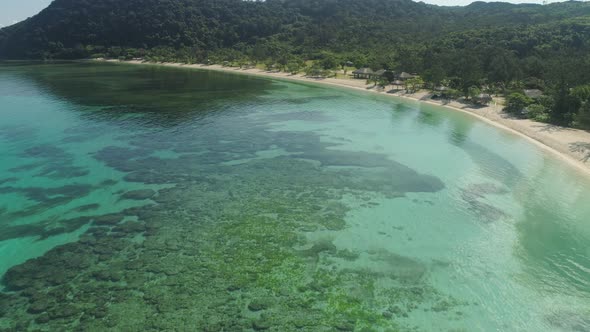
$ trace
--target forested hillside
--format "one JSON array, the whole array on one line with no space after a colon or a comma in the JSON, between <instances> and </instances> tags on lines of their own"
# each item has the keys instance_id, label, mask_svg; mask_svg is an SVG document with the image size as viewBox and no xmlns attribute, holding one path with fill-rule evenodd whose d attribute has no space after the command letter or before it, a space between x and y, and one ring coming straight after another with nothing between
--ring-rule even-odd
<instances>
[{"instance_id":1,"label":"forested hillside","mask_svg":"<svg viewBox=\"0 0 590 332\"><path fill-rule=\"evenodd\" d=\"M486 38L485 42L500 43L507 33L521 34L525 32L532 42L570 42L575 48L586 42L569 29L574 25L583 30L590 16L590 4L572 2L543 6L477 2L465 7L440 7L404 0L274 0L263 1L223 0L56 0L46 9L36 16L10 27L0 30L0 58L86 57L90 50L104 50L114 46L149 49L159 46L178 48L189 47L206 51L228 48L243 49L253 45L275 41L295 54L312 55L319 51L349 52L356 51L367 53L402 44L417 44L449 38L452 43L457 36L450 33L473 31L473 37ZM560 40L554 41L551 36L536 34L543 28L527 29L539 25L554 28L555 23L565 31L555 31L556 36L565 33ZM515 45L514 51L528 53L537 45L528 44L528 40L522 45ZM499 31L481 32L501 27L505 29L503 36Z\"/></svg>"},{"instance_id":2,"label":"forested hillside","mask_svg":"<svg viewBox=\"0 0 590 332\"><path fill-rule=\"evenodd\" d=\"M519 5L477 2L465 7L441 7L405 0L275 0L259 1L223 0L55 0L48 8L30 19L0 30L0 58L67 59L105 56L126 58L141 57L157 61L255 63L265 62L285 70L300 70L306 60L315 60L324 69L334 69L346 63L361 67L418 73L431 87L445 85L466 96L480 90L511 95L526 88L545 90L545 97L535 101L517 96L509 100L515 113L534 104L532 116L539 120L590 128L590 115L584 116L583 109L590 111L590 94L571 95L575 86L585 92L590 79L590 3L570 2L547 5Z\"/></svg>"}]
</instances>

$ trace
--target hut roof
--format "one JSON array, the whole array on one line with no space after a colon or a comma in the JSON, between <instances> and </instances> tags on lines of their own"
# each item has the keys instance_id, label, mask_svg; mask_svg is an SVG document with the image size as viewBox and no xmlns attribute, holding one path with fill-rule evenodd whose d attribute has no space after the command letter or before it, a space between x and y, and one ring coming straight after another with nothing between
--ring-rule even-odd
<instances>
[{"instance_id":1,"label":"hut roof","mask_svg":"<svg viewBox=\"0 0 590 332\"><path fill-rule=\"evenodd\" d=\"M404 79L414 78L416 75L411 74L406 72L402 72L399 76L399 78Z\"/></svg>"},{"instance_id":2,"label":"hut roof","mask_svg":"<svg viewBox=\"0 0 590 332\"><path fill-rule=\"evenodd\" d=\"M351 72L354 74L373 74L373 71L369 68L361 68Z\"/></svg>"},{"instance_id":3,"label":"hut roof","mask_svg":"<svg viewBox=\"0 0 590 332\"><path fill-rule=\"evenodd\" d=\"M385 69L381 69L381 70L376 71L372 74L380 76L384 75L387 71Z\"/></svg>"},{"instance_id":4,"label":"hut roof","mask_svg":"<svg viewBox=\"0 0 590 332\"><path fill-rule=\"evenodd\" d=\"M494 99L488 94L482 93L473 99L479 102L490 102Z\"/></svg>"},{"instance_id":5,"label":"hut roof","mask_svg":"<svg viewBox=\"0 0 590 332\"><path fill-rule=\"evenodd\" d=\"M536 89L526 89L528 90L524 90L525 95L530 98L536 99L541 97L543 94L544 93L540 90Z\"/></svg>"}]
</instances>

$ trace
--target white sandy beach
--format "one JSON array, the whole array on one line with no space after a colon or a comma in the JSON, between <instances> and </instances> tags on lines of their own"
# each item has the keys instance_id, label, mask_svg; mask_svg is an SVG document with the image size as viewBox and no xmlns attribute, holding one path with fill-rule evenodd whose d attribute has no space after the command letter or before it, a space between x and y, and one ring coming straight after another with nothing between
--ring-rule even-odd
<instances>
[{"instance_id":1,"label":"white sandy beach","mask_svg":"<svg viewBox=\"0 0 590 332\"><path fill-rule=\"evenodd\" d=\"M147 63L136 60L122 62L124 63L201 69L237 73L322 84L354 89L372 93L376 93L399 98L407 98L441 106L466 113L476 117L485 122L513 133L529 140L590 176L590 164L585 158L590 152L590 132L547 124L525 119L516 119L508 116L502 112L502 106L498 104L501 100L495 100L487 107L475 107L455 101L447 103L431 99L429 92L423 91L413 94L407 94L402 91L390 92L391 86L382 90L376 89L361 79L313 78L281 72L270 72L255 68L249 69L244 69L214 65L207 65L195 64L191 65L175 63ZM571 148L577 144L587 144L588 150ZM117 60L106 60L114 62L121 62Z\"/></svg>"}]
</instances>

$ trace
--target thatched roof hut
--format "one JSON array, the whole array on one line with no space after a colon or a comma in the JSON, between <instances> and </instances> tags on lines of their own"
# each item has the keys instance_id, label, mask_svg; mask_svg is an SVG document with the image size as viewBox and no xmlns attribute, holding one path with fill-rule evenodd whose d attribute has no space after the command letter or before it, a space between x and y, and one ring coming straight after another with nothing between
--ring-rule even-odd
<instances>
[{"instance_id":1,"label":"thatched roof hut","mask_svg":"<svg viewBox=\"0 0 590 332\"><path fill-rule=\"evenodd\" d=\"M352 72L354 78L365 79L369 78L370 76L374 74L373 70L369 68L361 68Z\"/></svg>"},{"instance_id":2,"label":"thatched roof hut","mask_svg":"<svg viewBox=\"0 0 590 332\"><path fill-rule=\"evenodd\" d=\"M493 100L491 96L491 95L483 93L482 93L475 97L473 97L473 102L479 104L488 104Z\"/></svg>"}]
</instances>

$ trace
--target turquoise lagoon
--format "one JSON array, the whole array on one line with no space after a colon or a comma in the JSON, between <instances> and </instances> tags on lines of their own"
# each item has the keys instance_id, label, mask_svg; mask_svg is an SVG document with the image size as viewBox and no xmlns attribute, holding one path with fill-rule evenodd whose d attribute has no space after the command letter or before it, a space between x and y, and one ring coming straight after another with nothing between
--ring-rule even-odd
<instances>
[{"instance_id":1,"label":"turquoise lagoon","mask_svg":"<svg viewBox=\"0 0 590 332\"><path fill-rule=\"evenodd\" d=\"M0 63L0 276L0 330L175 331L590 331L590 180L528 141L462 114L427 104L331 88L222 73L156 67L85 63Z\"/></svg>"}]
</instances>

